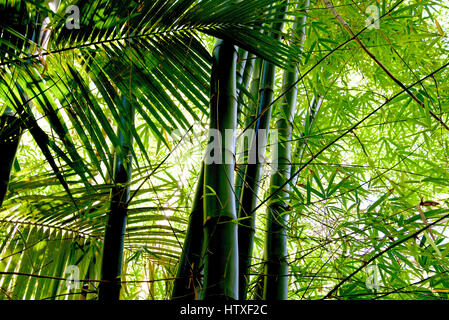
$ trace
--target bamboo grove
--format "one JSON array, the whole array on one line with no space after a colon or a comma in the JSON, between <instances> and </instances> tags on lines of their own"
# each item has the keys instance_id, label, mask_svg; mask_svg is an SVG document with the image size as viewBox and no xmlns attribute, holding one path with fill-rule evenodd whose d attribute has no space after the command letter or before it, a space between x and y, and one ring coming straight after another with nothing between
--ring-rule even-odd
<instances>
[{"instance_id":1,"label":"bamboo grove","mask_svg":"<svg viewBox=\"0 0 449 320\"><path fill-rule=\"evenodd\" d=\"M0 1L0 154L0 300L99 300L103 301L149 299L193 300L448 299L449 223L449 71L449 8L444 2L428 0L345 1L341 0L158 0L150 1L92 0Z\"/></svg>"}]
</instances>

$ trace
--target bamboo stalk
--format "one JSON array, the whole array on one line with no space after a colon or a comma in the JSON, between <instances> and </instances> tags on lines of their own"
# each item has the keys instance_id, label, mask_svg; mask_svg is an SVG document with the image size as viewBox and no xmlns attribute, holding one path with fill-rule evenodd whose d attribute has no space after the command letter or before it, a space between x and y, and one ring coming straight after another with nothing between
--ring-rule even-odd
<instances>
[{"instance_id":1,"label":"bamboo stalk","mask_svg":"<svg viewBox=\"0 0 449 320\"><path fill-rule=\"evenodd\" d=\"M288 204L284 199L289 197L287 185L272 197L268 204L267 223L267 230L265 246L265 275L263 296L265 300L284 300L288 299L288 276L287 243L286 230L289 208ZM273 163L277 164L275 171L271 178L271 183L270 187L271 191L276 190L281 186L290 178L291 162L291 139L294 117L296 112L297 92L297 86L291 86L299 80L297 65L292 65L293 71L285 71L283 81L283 92L287 91L282 101L280 115L276 125L279 141L274 145L273 158ZM305 0L301 7L304 14L295 20L293 29L299 32L299 40L293 40L291 44L296 45L303 46L305 35L306 11L309 5L309 0Z\"/></svg>"},{"instance_id":2,"label":"bamboo stalk","mask_svg":"<svg viewBox=\"0 0 449 320\"><path fill-rule=\"evenodd\" d=\"M248 80L250 96L250 101L248 101L247 108L245 108L245 121L244 128L248 127L256 116L258 116L258 106L257 101L252 100L253 98L257 99L259 90L261 72L262 68L262 64L263 60L260 58L255 58L255 60L252 64L251 77L248 76ZM242 144L242 153L239 162L236 166L236 180L235 184L236 198L236 212L240 215L239 213L241 209L240 206L241 196L243 191L246 174L246 165L242 171L240 168L240 164L245 165L248 161L248 156L250 147L254 138L255 137L250 136L248 142L249 146Z\"/></svg>"},{"instance_id":3,"label":"bamboo stalk","mask_svg":"<svg viewBox=\"0 0 449 320\"><path fill-rule=\"evenodd\" d=\"M249 53L245 50L243 51L239 48L238 59L239 63L238 65L236 85L237 85L236 91L237 101L237 124L239 124L243 111L244 102L244 98L245 92L238 87L240 86L246 88L248 87L250 79L250 75L253 67L254 59L253 60L254 55Z\"/></svg>"},{"instance_id":4,"label":"bamboo stalk","mask_svg":"<svg viewBox=\"0 0 449 320\"><path fill-rule=\"evenodd\" d=\"M243 152L240 163L245 165L242 174L241 170L237 170L236 185L236 206L239 218L247 216L242 213L251 210L254 201L257 201L257 196L258 184L253 183L254 179L250 179L258 173L254 173L255 166L248 163L248 157L255 135L249 137L248 146L242 144ZM253 220L241 220L238 227L239 249L239 296L241 300L245 300L247 295L248 279L247 275L249 271L249 267L253 249ZM253 65L252 76L250 82L250 94L251 98L247 105L245 119L245 128L249 127L251 123L259 114L258 98L259 94L260 82L263 60L260 58L256 58ZM250 195L246 195L250 192L245 190L253 191Z\"/></svg>"},{"instance_id":5,"label":"bamboo stalk","mask_svg":"<svg viewBox=\"0 0 449 320\"><path fill-rule=\"evenodd\" d=\"M7 108L0 119L0 148L2 155L0 158L0 207L1 207L8 188L12 168L15 160L16 154L22 131L19 119L10 108Z\"/></svg>"},{"instance_id":6,"label":"bamboo stalk","mask_svg":"<svg viewBox=\"0 0 449 320\"><path fill-rule=\"evenodd\" d=\"M254 82L253 81L251 91L258 87L258 104L254 134L252 138L250 152L250 158L246 167L243 185L240 197L240 201L239 218L241 218L238 230L239 234L239 262L240 266L239 277L239 294L242 300L246 299L252 254L254 239L256 215L255 208L257 204L260 179L263 162L262 160L265 155L266 147L272 112L272 107L268 107L273 103L276 67L273 64L262 60L260 70L260 83ZM279 32L283 27L283 23L279 22L274 24L271 36L275 39L279 39ZM279 10L279 21L282 21L285 13L285 6L281 6ZM257 80L257 61L254 68Z\"/></svg>"},{"instance_id":7,"label":"bamboo stalk","mask_svg":"<svg viewBox=\"0 0 449 320\"><path fill-rule=\"evenodd\" d=\"M203 164L200 170L200 174L195 193L187 231L184 242L182 252L177 271L176 278L174 282L172 293L172 299L181 300L189 300L198 299L201 285L202 285L201 272L200 263L201 265L201 255L203 239L203 213L204 209L203 204L204 176L204 166Z\"/></svg>"},{"instance_id":8,"label":"bamboo stalk","mask_svg":"<svg viewBox=\"0 0 449 320\"><path fill-rule=\"evenodd\" d=\"M132 138L130 130L123 132L118 130L120 144L116 151L114 163L114 186L111 191L111 198L110 211L105 232L103 251L103 257L101 269L103 283L102 281L99 286L99 300L108 301L120 300L120 295L121 283L120 279L122 266L123 251L128 209L128 202L130 194L130 186L132 163L132 159L130 151L130 147L132 143ZM125 128L129 122L133 126L134 112L133 107L123 98L123 113L120 120Z\"/></svg>"},{"instance_id":9,"label":"bamboo stalk","mask_svg":"<svg viewBox=\"0 0 449 320\"><path fill-rule=\"evenodd\" d=\"M213 152L207 152L205 159L204 186L204 245L203 249L204 263L204 281L200 299L229 300L238 300L238 256L237 225L234 220L236 219L234 187L235 143L234 138L226 137L226 129L236 130L237 105L236 100L236 52L233 43L217 39L213 53L213 63L211 79L210 140L214 139ZM221 136L212 138L214 132L218 132ZM218 161L212 161L212 157L216 159L218 151Z\"/></svg>"},{"instance_id":10,"label":"bamboo stalk","mask_svg":"<svg viewBox=\"0 0 449 320\"><path fill-rule=\"evenodd\" d=\"M240 203L239 218L241 218L238 230L239 232L239 243L240 251L239 256L240 264L239 283L241 300L246 298L249 268L252 256L254 239L256 213L253 211L257 203L261 171L263 163L261 160L265 154L266 144L269 125L271 118L271 108L261 116L257 122L252 139L250 152L253 156L251 161L248 161L246 166L244 180L240 197ZM272 102L274 92L273 90L275 69L273 65L262 61L261 70L261 84L259 106L257 113L257 117L262 110ZM266 130L264 133L261 129Z\"/></svg>"}]
</instances>

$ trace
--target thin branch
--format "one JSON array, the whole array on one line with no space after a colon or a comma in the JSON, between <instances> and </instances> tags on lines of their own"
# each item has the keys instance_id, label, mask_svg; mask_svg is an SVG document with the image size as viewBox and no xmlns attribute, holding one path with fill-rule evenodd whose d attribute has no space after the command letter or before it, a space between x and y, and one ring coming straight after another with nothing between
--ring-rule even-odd
<instances>
[{"instance_id":1,"label":"thin branch","mask_svg":"<svg viewBox=\"0 0 449 320\"><path fill-rule=\"evenodd\" d=\"M347 44L358 37L362 33L368 28L366 26L351 38L340 44L323 57L302 75L298 80L294 82L283 92L267 106L263 109L260 113L240 134L237 139L241 137L246 131L253 126L255 122L257 122L260 117L276 103L292 89L307 75L331 55L335 52L339 50ZM399 0L391 9L379 18L379 20L385 16L390 14L395 8L401 4L405 0Z\"/></svg>"},{"instance_id":2,"label":"thin branch","mask_svg":"<svg viewBox=\"0 0 449 320\"><path fill-rule=\"evenodd\" d=\"M355 129L374 114L403 93L406 91L402 90L395 94L383 104L378 107L372 111L367 115L355 124L334 140L328 144L311 157L312 158L308 161L300 168L294 173L292 173L291 177L283 184L260 203L253 211L258 209L266 202L286 186L305 168L316 158L330 147L340 140L349 133ZM409 86L408 89L412 88L421 82L431 77L435 74L443 70L449 66L449 63L447 63L442 66L423 78Z\"/></svg>"},{"instance_id":3,"label":"thin branch","mask_svg":"<svg viewBox=\"0 0 449 320\"><path fill-rule=\"evenodd\" d=\"M418 98L398 79L389 71L387 67L382 64L376 57L363 43L354 33L348 24L338 13L335 9L332 3L328 0L322 0L323 2L331 12L337 20L348 33L360 46L377 65L397 84L414 100L423 108L426 108L424 103ZM432 117L438 121L445 129L449 131L449 126L444 123L436 114L429 109L428 111Z\"/></svg>"},{"instance_id":4,"label":"thin branch","mask_svg":"<svg viewBox=\"0 0 449 320\"><path fill-rule=\"evenodd\" d=\"M415 232L395 242L369 259L365 262L357 269L349 275L333 288L323 299L331 297L333 293L352 277L359 272L366 266L376 259L392 249L412 238L416 237L416 236L430 228L430 227L435 225L447 218L449 218L449 214L447 214L430 224L429 224Z\"/></svg>"}]
</instances>

